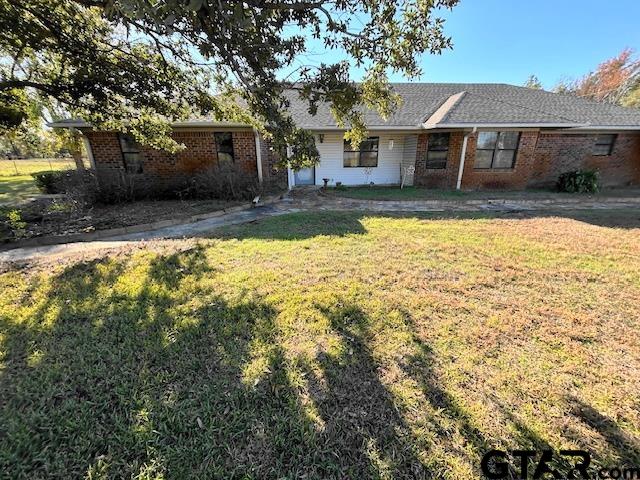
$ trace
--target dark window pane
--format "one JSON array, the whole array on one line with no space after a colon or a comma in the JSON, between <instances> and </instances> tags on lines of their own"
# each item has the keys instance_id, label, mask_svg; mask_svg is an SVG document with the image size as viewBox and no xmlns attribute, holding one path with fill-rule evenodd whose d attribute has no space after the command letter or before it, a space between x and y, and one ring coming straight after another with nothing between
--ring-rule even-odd
<instances>
[{"instance_id":1,"label":"dark window pane","mask_svg":"<svg viewBox=\"0 0 640 480\"><path fill-rule=\"evenodd\" d=\"M513 168L515 157L515 150L497 150L495 155L493 164L492 168L504 168L508 169Z\"/></svg>"},{"instance_id":2,"label":"dark window pane","mask_svg":"<svg viewBox=\"0 0 640 480\"><path fill-rule=\"evenodd\" d=\"M596 140L592 154L596 155L610 155L613 149L613 146L616 138L616 134L602 134L596 136Z\"/></svg>"},{"instance_id":3,"label":"dark window pane","mask_svg":"<svg viewBox=\"0 0 640 480\"><path fill-rule=\"evenodd\" d=\"M345 151L343 155L344 167L357 167L359 162L359 152Z\"/></svg>"},{"instance_id":4,"label":"dark window pane","mask_svg":"<svg viewBox=\"0 0 640 480\"><path fill-rule=\"evenodd\" d=\"M234 160L233 138L231 132L216 132L214 135L215 139L216 147L218 158L219 163L224 163L233 162Z\"/></svg>"},{"instance_id":5,"label":"dark window pane","mask_svg":"<svg viewBox=\"0 0 640 480\"><path fill-rule=\"evenodd\" d=\"M449 146L449 141L450 133L433 133L429 135L428 142L428 151L437 150L447 150Z\"/></svg>"},{"instance_id":6,"label":"dark window pane","mask_svg":"<svg viewBox=\"0 0 640 480\"><path fill-rule=\"evenodd\" d=\"M612 144L615 137L615 134L601 134L596 136L596 144Z\"/></svg>"},{"instance_id":7,"label":"dark window pane","mask_svg":"<svg viewBox=\"0 0 640 480\"><path fill-rule=\"evenodd\" d=\"M605 156L610 154L610 149L611 149L610 145L602 144L595 144L593 150L593 155L596 155Z\"/></svg>"},{"instance_id":8,"label":"dark window pane","mask_svg":"<svg viewBox=\"0 0 640 480\"><path fill-rule=\"evenodd\" d=\"M519 136L519 132L500 132L498 142L498 149L516 149L517 147Z\"/></svg>"},{"instance_id":9,"label":"dark window pane","mask_svg":"<svg viewBox=\"0 0 640 480\"><path fill-rule=\"evenodd\" d=\"M128 173L137 174L143 173L143 169L142 156L140 153L132 152L123 153L123 157L125 166L125 169Z\"/></svg>"},{"instance_id":10,"label":"dark window pane","mask_svg":"<svg viewBox=\"0 0 640 480\"><path fill-rule=\"evenodd\" d=\"M360 161L359 165L362 167L376 167L378 158L377 152L372 151L370 152L360 152Z\"/></svg>"},{"instance_id":11,"label":"dark window pane","mask_svg":"<svg viewBox=\"0 0 640 480\"><path fill-rule=\"evenodd\" d=\"M484 169L491 168L492 161L494 150L476 150L476 157L474 167L478 169Z\"/></svg>"},{"instance_id":12,"label":"dark window pane","mask_svg":"<svg viewBox=\"0 0 640 480\"><path fill-rule=\"evenodd\" d=\"M361 143L359 150L354 150L350 142L349 143L346 139L343 144L343 167L377 167L379 138L377 137L370 137Z\"/></svg>"},{"instance_id":13,"label":"dark window pane","mask_svg":"<svg viewBox=\"0 0 640 480\"><path fill-rule=\"evenodd\" d=\"M445 149L445 151L428 151L427 156L426 169L441 169L446 168L446 165L448 153Z\"/></svg>"},{"instance_id":14,"label":"dark window pane","mask_svg":"<svg viewBox=\"0 0 640 480\"><path fill-rule=\"evenodd\" d=\"M359 151L377 151L378 149L378 137L371 137L361 143Z\"/></svg>"},{"instance_id":15,"label":"dark window pane","mask_svg":"<svg viewBox=\"0 0 640 480\"><path fill-rule=\"evenodd\" d=\"M129 152L136 153L141 151L140 147L133 137L129 135L125 134L120 134L119 139L122 152L125 153Z\"/></svg>"},{"instance_id":16,"label":"dark window pane","mask_svg":"<svg viewBox=\"0 0 640 480\"><path fill-rule=\"evenodd\" d=\"M125 134L118 134L124 165L126 173L136 174L143 173L143 161L144 157L140 145L136 142L132 136Z\"/></svg>"},{"instance_id":17,"label":"dark window pane","mask_svg":"<svg viewBox=\"0 0 640 480\"><path fill-rule=\"evenodd\" d=\"M477 149L494 149L498 136L498 132L481 132L478 134Z\"/></svg>"}]
</instances>

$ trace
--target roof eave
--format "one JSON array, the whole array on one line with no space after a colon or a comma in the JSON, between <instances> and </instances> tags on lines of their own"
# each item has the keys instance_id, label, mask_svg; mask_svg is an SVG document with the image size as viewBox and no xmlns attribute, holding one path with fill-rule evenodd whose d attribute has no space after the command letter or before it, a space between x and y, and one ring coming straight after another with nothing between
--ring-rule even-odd
<instances>
[{"instance_id":1,"label":"roof eave","mask_svg":"<svg viewBox=\"0 0 640 480\"><path fill-rule=\"evenodd\" d=\"M586 127L586 124L572 123L536 123L516 122L512 123L470 122L466 123L438 123L434 124L424 123L421 128L429 130L434 129L443 129L460 128L464 129L475 128L481 129L482 128L556 128L569 129L573 128Z\"/></svg>"}]
</instances>

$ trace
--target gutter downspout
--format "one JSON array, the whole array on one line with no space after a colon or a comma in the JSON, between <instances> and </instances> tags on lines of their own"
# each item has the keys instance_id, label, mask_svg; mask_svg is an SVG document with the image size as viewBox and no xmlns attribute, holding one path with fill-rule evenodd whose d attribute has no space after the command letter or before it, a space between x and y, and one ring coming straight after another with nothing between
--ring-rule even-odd
<instances>
[{"instance_id":1,"label":"gutter downspout","mask_svg":"<svg viewBox=\"0 0 640 480\"><path fill-rule=\"evenodd\" d=\"M262 161L261 154L261 144L259 136L259 132L254 127L254 134L256 154L256 161L258 177L259 183L262 184L263 182Z\"/></svg>"},{"instance_id":2,"label":"gutter downspout","mask_svg":"<svg viewBox=\"0 0 640 480\"><path fill-rule=\"evenodd\" d=\"M288 190L291 191L295 185L295 178L293 170L292 170L289 162L287 162L287 168L288 186ZM287 148L287 157L288 159L291 155L291 148L289 145Z\"/></svg>"},{"instance_id":3,"label":"gutter downspout","mask_svg":"<svg viewBox=\"0 0 640 480\"><path fill-rule=\"evenodd\" d=\"M91 145L87 137L81 132L83 144L85 149L86 150L90 165L91 169L95 170L96 169L94 156L93 153Z\"/></svg>"},{"instance_id":4,"label":"gutter downspout","mask_svg":"<svg viewBox=\"0 0 640 480\"><path fill-rule=\"evenodd\" d=\"M464 168L464 164L465 162L468 139L469 135L477 132L477 127L473 127L472 131L465 134L463 138L463 143L460 158L459 167L456 186L456 190L460 190L461 186Z\"/></svg>"}]
</instances>

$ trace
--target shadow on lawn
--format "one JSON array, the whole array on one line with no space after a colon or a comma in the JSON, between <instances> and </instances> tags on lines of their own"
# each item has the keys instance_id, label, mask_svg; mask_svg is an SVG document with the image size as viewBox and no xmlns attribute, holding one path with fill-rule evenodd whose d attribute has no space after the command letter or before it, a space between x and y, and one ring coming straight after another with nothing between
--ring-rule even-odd
<instances>
[{"instance_id":1,"label":"shadow on lawn","mask_svg":"<svg viewBox=\"0 0 640 480\"><path fill-rule=\"evenodd\" d=\"M465 220L488 219L525 220L540 218L550 218L555 217L569 219L601 227L633 229L640 228L640 209L614 209L612 210L567 210L545 211L502 211L458 212L410 212L346 211L318 211L298 212L270 217L244 224L226 227L214 232L213 236L226 239L234 238L241 239L301 240L321 236L342 236L367 234L367 230L362 223L362 218L414 218L426 220Z\"/></svg>"},{"instance_id":2,"label":"shadow on lawn","mask_svg":"<svg viewBox=\"0 0 640 480\"><path fill-rule=\"evenodd\" d=\"M360 220L365 214L354 212L322 211L314 211L310 212L298 212L275 216L244 224L222 228L214 233L215 237L246 239L252 238L259 239L294 240L301 240L325 235L332 236L362 235L367 232Z\"/></svg>"},{"instance_id":3,"label":"shadow on lawn","mask_svg":"<svg viewBox=\"0 0 640 480\"><path fill-rule=\"evenodd\" d=\"M341 299L333 305L316 305L341 347L336 355L320 348L311 360L285 349L275 307L250 291L223 295L205 284L217 275L201 247L177 254L157 257L133 270L126 260L105 259L74 265L52 279L51 286L34 284L19 302L29 306L39 289L47 289L40 306L23 322L0 315L1 348L5 365L0 374L0 462L6 475L16 478L101 476L118 477L146 476L240 478L438 478L453 464L468 464L476 473L482 454L496 445L474 426L471 418L445 389L434 368L434 353L419 337L409 315L404 314L411 353L400 358L401 368L423 399L418 424L407 424L409 415L382 380L383 366L376 360L371 343L373 321L358 304ZM585 421L604 427L603 434L614 447L623 448L613 427L592 414ZM522 435L539 448L547 445L521 426ZM307 392L322 426L308 413Z\"/></svg>"},{"instance_id":4,"label":"shadow on lawn","mask_svg":"<svg viewBox=\"0 0 640 480\"><path fill-rule=\"evenodd\" d=\"M376 451L393 466L396 478L422 478L428 474L416 456L411 435L395 408L390 395L379 380L375 364L363 339L347 337L341 310L332 315L332 325L354 350L354 356L340 359L321 358L330 387L325 400L318 398L321 415L330 428L319 431L302 406L300 387L291 383L291 360L279 342L275 309L253 294L226 297L200 289L198 280L217 275L200 249L154 259L144 271L132 270L123 260L105 259L74 265L52 279L50 286L35 285L20 301L28 305L38 289L47 288L43 302L23 323L4 315L0 319L5 367L0 374L0 460L8 476L62 478L92 476L124 477L165 475L169 477L272 478L375 478L379 467L371 454ZM255 381L247 372L259 367ZM198 294L198 307L193 307L193 296Z\"/></svg>"}]
</instances>

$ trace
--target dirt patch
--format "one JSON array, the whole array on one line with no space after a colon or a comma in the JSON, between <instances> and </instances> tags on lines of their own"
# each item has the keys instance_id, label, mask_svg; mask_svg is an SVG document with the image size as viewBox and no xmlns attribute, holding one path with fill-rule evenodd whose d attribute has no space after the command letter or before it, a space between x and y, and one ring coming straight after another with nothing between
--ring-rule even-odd
<instances>
[{"instance_id":1,"label":"dirt patch","mask_svg":"<svg viewBox=\"0 0 640 480\"><path fill-rule=\"evenodd\" d=\"M17 239L53 235L63 235L130 226L173 219L186 219L192 216L216 211L246 203L237 201L207 200L148 200L110 205L97 205L87 208L77 208L63 199L36 200L19 208L19 220L9 221L7 216L12 207L0 210L2 221L0 228L0 241L9 242Z\"/></svg>"}]
</instances>

